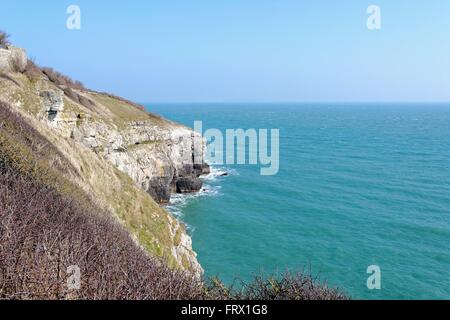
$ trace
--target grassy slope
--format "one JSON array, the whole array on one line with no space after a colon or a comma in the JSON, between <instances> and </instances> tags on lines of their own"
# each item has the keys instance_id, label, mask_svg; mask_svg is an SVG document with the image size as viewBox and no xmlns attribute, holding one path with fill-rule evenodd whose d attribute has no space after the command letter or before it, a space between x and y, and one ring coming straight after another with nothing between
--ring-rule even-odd
<instances>
[{"instance_id":1,"label":"grassy slope","mask_svg":"<svg viewBox=\"0 0 450 320\"><path fill-rule=\"evenodd\" d=\"M202 284L195 278L187 274L169 269L164 263L147 255L130 237L129 233L107 212L67 176L78 177L77 170L51 142L32 127L21 117L11 111L8 105L0 104L0 299L199 299L205 294ZM74 265L80 267L81 287L77 290L71 290L65 283L73 273L66 268ZM131 221L141 221L132 216Z\"/></svg>"}]
</instances>

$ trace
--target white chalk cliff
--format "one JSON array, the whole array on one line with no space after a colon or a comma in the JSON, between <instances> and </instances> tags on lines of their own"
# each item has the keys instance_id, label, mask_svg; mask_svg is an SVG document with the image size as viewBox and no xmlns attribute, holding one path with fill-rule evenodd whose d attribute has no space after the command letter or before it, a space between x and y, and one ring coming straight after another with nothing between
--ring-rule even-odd
<instances>
[{"instance_id":1,"label":"white chalk cliff","mask_svg":"<svg viewBox=\"0 0 450 320\"><path fill-rule=\"evenodd\" d=\"M200 137L190 129L147 112L138 106L124 99L82 88L73 88L57 83L43 72L31 80L26 74L27 57L23 50L16 48L0 49L0 101L7 103L26 118L35 128L49 139L79 170L78 176L70 177L79 184L102 206L106 208L120 220L130 231L138 243L150 253L167 259L172 265L199 273L202 271L192 247L191 239L187 234L183 225L157 204L167 203L174 192L182 193L198 191L202 186L199 176L208 172L209 168L203 161L203 144Z\"/></svg>"}]
</instances>

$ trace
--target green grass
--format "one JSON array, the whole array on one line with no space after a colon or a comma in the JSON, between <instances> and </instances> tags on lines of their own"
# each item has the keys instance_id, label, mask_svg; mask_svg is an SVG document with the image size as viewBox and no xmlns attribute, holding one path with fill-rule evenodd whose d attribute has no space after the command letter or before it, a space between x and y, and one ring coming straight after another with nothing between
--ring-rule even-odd
<instances>
[{"instance_id":1,"label":"green grass","mask_svg":"<svg viewBox=\"0 0 450 320\"><path fill-rule=\"evenodd\" d=\"M107 95L100 93L90 92L88 95L93 101L102 105L108 109L112 113L114 117L114 123L121 127L133 121L145 121L155 125L162 126L166 126L173 125L172 123L156 115L149 113L123 101Z\"/></svg>"},{"instance_id":2,"label":"green grass","mask_svg":"<svg viewBox=\"0 0 450 320\"><path fill-rule=\"evenodd\" d=\"M93 100L98 102L107 107L110 112L118 119L125 121L143 121L148 120L149 117L147 113L133 106L121 101L105 95L96 93L90 93L89 95Z\"/></svg>"},{"instance_id":3,"label":"green grass","mask_svg":"<svg viewBox=\"0 0 450 320\"><path fill-rule=\"evenodd\" d=\"M110 194L110 200L114 205L115 210L121 220L130 231L137 236L141 245L149 252L168 261L169 266L174 267L178 267L171 253L171 249L176 241L171 236L169 228L171 223L167 212L163 209L145 192L137 188L131 178L119 170L115 170L117 176L121 182L120 187Z\"/></svg>"}]
</instances>

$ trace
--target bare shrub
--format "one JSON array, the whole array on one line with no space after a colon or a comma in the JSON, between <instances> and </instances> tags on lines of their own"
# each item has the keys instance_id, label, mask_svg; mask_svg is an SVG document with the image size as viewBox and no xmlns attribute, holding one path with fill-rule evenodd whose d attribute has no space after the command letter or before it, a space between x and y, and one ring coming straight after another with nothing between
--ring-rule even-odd
<instances>
[{"instance_id":1,"label":"bare shrub","mask_svg":"<svg viewBox=\"0 0 450 320\"><path fill-rule=\"evenodd\" d=\"M41 69L43 70L42 71L49 79L49 80L59 86L63 86L68 87L74 89L84 90L85 89L83 84L79 81L75 81L73 80L69 77L51 68L45 67Z\"/></svg>"},{"instance_id":2,"label":"bare shrub","mask_svg":"<svg viewBox=\"0 0 450 320\"><path fill-rule=\"evenodd\" d=\"M0 30L0 48L6 48L10 45L9 38L10 36L5 32Z\"/></svg>"},{"instance_id":3,"label":"bare shrub","mask_svg":"<svg viewBox=\"0 0 450 320\"><path fill-rule=\"evenodd\" d=\"M66 87L62 90L64 90L65 95L73 101L80 104L89 109L95 112L95 108L94 107L96 106L95 102L79 94L69 87Z\"/></svg>"},{"instance_id":4,"label":"bare shrub","mask_svg":"<svg viewBox=\"0 0 450 320\"><path fill-rule=\"evenodd\" d=\"M10 61L9 65L10 64L12 72L18 73L22 73L25 71L26 67L26 65L24 65L24 62L19 55L14 55Z\"/></svg>"},{"instance_id":5,"label":"bare shrub","mask_svg":"<svg viewBox=\"0 0 450 320\"><path fill-rule=\"evenodd\" d=\"M73 80L69 77L51 68L45 67L41 70L48 78L52 82L63 89L65 93L65 95L75 102L81 104L87 108L95 111L94 107L96 106L95 102L87 98L76 93L74 90L86 91L86 89L82 82ZM130 105L142 111L145 111L145 107L141 105L120 97L108 93L100 92L99 93L118 100Z\"/></svg>"},{"instance_id":6,"label":"bare shrub","mask_svg":"<svg viewBox=\"0 0 450 320\"><path fill-rule=\"evenodd\" d=\"M234 300L344 300L349 299L343 293L336 289L329 288L326 284L320 282L318 278L313 277L310 273L300 272L293 273L288 271L280 275L263 275L265 274L256 275L249 283L242 280L236 280L234 284L230 286L224 285L218 278L214 278L209 281L208 288L209 297L215 299Z\"/></svg>"},{"instance_id":7,"label":"bare shrub","mask_svg":"<svg viewBox=\"0 0 450 320\"><path fill-rule=\"evenodd\" d=\"M95 111L94 107L96 106L95 102L90 99L87 98L81 95L78 95L78 99L81 105L82 105L91 110Z\"/></svg>"},{"instance_id":8,"label":"bare shrub","mask_svg":"<svg viewBox=\"0 0 450 320\"><path fill-rule=\"evenodd\" d=\"M42 71L41 70L32 60L28 60L27 63L27 65L23 73L31 82L33 82L40 78L39 77L43 75Z\"/></svg>"},{"instance_id":9,"label":"bare shrub","mask_svg":"<svg viewBox=\"0 0 450 320\"><path fill-rule=\"evenodd\" d=\"M136 245L125 230L105 212L86 212L79 209L76 202L69 198L60 195L56 191L23 178L9 171L0 177L0 273L0 299L15 299L197 299L202 297L202 287L195 277L169 269L163 262L149 257ZM68 276L67 267L77 265L81 271L81 290L71 290L67 285Z\"/></svg>"}]
</instances>

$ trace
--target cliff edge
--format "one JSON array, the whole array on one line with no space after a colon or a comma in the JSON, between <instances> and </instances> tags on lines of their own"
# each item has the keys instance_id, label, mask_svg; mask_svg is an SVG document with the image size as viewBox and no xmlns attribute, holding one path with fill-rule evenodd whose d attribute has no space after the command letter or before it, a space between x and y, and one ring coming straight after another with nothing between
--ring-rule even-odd
<instances>
[{"instance_id":1,"label":"cliff edge","mask_svg":"<svg viewBox=\"0 0 450 320\"><path fill-rule=\"evenodd\" d=\"M203 273L192 247L191 240L182 224L158 204L169 202L172 192L182 193L198 191L202 186L200 175L208 172L209 168L203 161L203 144L194 143L197 135L190 129L147 112L141 107L129 101L110 94L95 92L51 69L38 67L26 58L25 50L10 47L0 49L0 101L9 106L52 144L75 170L61 171L61 175L73 182L102 209L116 217L133 236L136 242L152 255L165 259L171 266L199 273Z\"/></svg>"}]
</instances>

